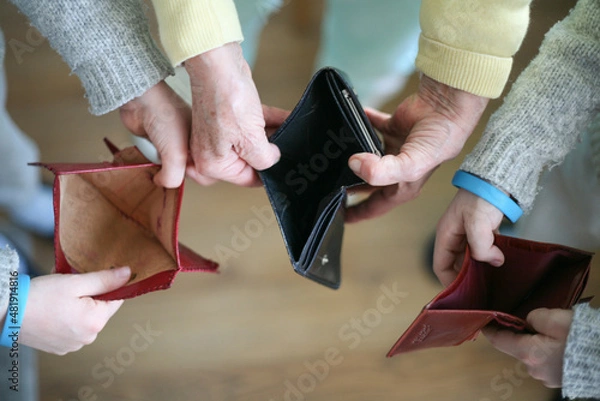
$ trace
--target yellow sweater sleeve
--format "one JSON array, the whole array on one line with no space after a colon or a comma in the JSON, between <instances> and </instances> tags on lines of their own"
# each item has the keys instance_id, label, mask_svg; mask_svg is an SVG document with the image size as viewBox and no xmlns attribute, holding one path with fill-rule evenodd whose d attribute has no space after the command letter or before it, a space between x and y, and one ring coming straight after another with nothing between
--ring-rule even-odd
<instances>
[{"instance_id":1,"label":"yellow sweater sleeve","mask_svg":"<svg viewBox=\"0 0 600 401\"><path fill-rule=\"evenodd\" d=\"M236 9L233 0L152 0L158 22L161 42L169 59L175 67L190 58L230 42L241 42L243 37Z\"/></svg>"},{"instance_id":2,"label":"yellow sweater sleeve","mask_svg":"<svg viewBox=\"0 0 600 401\"><path fill-rule=\"evenodd\" d=\"M529 21L529 7L532 0L422 0L420 19L421 27L421 35L419 41L419 51L416 61L417 68L426 75L448 85L483 97L496 98L501 95L512 67L512 57L519 48L526 33Z\"/></svg>"}]
</instances>

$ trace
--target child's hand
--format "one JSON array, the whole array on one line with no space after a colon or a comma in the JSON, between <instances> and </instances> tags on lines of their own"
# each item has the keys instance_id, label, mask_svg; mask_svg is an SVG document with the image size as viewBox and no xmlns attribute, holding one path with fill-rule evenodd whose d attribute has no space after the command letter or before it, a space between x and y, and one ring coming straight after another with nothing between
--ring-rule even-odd
<instances>
[{"instance_id":1,"label":"child's hand","mask_svg":"<svg viewBox=\"0 0 600 401\"><path fill-rule=\"evenodd\" d=\"M460 188L445 213L438 223L434 250L433 267L438 278L444 286L448 286L456 277L462 265L467 242L470 248L471 256L476 260L489 263L495 266L501 266L504 262L504 256L500 249L494 245L494 234L499 227L504 214L497 208L481 198Z\"/></svg>"},{"instance_id":2,"label":"child's hand","mask_svg":"<svg viewBox=\"0 0 600 401\"><path fill-rule=\"evenodd\" d=\"M116 289L126 284L130 276L130 271L128 267L116 269L82 274L55 274L38 277L31 280L31 285L20 335L20 343L42 351L61 355L78 350L84 346L92 343L108 321L121 306L124 301L96 301L91 296L103 294Z\"/></svg>"},{"instance_id":3,"label":"child's hand","mask_svg":"<svg viewBox=\"0 0 600 401\"><path fill-rule=\"evenodd\" d=\"M527 318L528 323L539 333L534 335L528 334L517 334L511 331L489 327L481 330L495 348L519 360L526 365L529 373L532 377L541 381L546 387L553 388L562 387L562 367L567 338L573 318L573 310L539 308L530 312Z\"/></svg>"}]
</instances>

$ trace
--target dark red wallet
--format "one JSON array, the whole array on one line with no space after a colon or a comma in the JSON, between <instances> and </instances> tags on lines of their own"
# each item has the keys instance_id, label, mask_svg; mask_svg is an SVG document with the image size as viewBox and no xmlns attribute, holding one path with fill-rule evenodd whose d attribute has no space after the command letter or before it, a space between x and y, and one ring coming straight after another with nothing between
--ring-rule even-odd
<instances>
[{"instance_id":1,"label":"dark red wallet","mask_svg":"<svg viewBox=\"0 0 600 401\"><path fill-rule=\"evenodd\" d=\"M488 324L493 323L516 331L533 332L525 320L528 312L541 307L569 309L579 300L587 281L593 254L561 245L537 242L505 236L497 235L495 242L505 255L505 264L498 268L485 263L476 261L470 256L468 247L462 267L455 281L426 305L415 320L398 340L388 353L388 357L401 353L436 347L454 346L476 338L480 330Z\"/></svg>"},{"instance_id":2,"label":"dark red wallet","mask_svg":"<svg viewBox=\"0 0 600 401\"><path fill-rule=\"evenodd\" d=\"M217 264L198 255L178 242L178 224L184 185L174 189L165 189L154 184L153 178L161 166L151 163L135 146L120 150L105 139L106 144L113 154L114 161L99 163L35 163L31 164L45 167L54 173L55 253L55 268L57 273L84 273L128 265L131 269L131 279L126 285L114 291L94 297L101 300L110 300L131 298L148 292L170 288L178 271L217 271Z\"/></svg>"}]
</instances>

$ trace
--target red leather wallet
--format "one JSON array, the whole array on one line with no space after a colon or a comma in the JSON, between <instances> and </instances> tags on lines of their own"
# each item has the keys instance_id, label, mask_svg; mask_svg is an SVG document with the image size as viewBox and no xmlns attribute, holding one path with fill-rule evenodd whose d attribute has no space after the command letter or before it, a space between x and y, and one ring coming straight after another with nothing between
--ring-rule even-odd
<instances>
[{"instance_id":1,"label":"red leather wallet","mask_svg":"<svg viewBox=\"0 0 600 401\"><path fill-rule=\"evenodd\" d=\"M217 264L198 255L178 242L178 225L183 188L167 189L154 185L153 178L160 168L146 159L136 147L130 147L120 150L105 138L106 144L113 154L114 161L99 163L31 163L46 168L55 173L54 188L55 237L54 243L56 273L79 273L96 271L128 265L132 271L130 280L124 287L93 298L103 300L127 299L150 292L169 288L179 271L217 271Z\"/></svg>"},{"instance_id":2,"label":"red leather wallet","mask_svg":"<svg viewBox=\"0 0 600 401\"><path fill-rule=\"evenodd\" d=\"M525 320L528 313L538 307L569 309L579 300L588 278L591 260L593 254L561 245L537 242L505 236L497 235L495 242L505 255L505 264L499 268L472 259L468 247L462 267L455 281L426 305L415 320L398 340L386 356L390 357L402 353L429 348L459 345L468 340L474 340L482 328L488 324L493 323L516 331L533 332Z\"/></svg>"}]
</instances>

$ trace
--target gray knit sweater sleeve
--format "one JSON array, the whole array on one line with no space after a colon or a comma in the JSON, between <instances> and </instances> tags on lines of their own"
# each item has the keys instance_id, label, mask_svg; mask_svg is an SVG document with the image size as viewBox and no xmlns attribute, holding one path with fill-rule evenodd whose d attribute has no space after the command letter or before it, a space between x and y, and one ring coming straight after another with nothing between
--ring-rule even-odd
<instances>
[{"instance_id":1,"label":"gray knit sweater sleeve","mask_svg":"<svg viewBox=\"0 0 600 401\"><path fill-rule=\"evenodd\" d=\"M156 45L151 36L148 23L141 0L11 0L29 19L34 26L49 40L50 44L64 59L75 74L80 78L90 104L90 110L93 114L100 115L115 109L141 94L173 72L169 62Z\"/></svg>"},{"instance_id":2,"label":"gray knit sweater sleeve","mask_svg":"<svg viewBox=\"0 0 600 401\"><path fill-rule=\"evenodd\" d=\"M18 271L19 263L18 253L7 246L4 249L0 248L0 321L7 309L9 297L9 280L12 272Z\"/></svg>"},{"instance_id":3,"label":"gray knit sweater sleeve","mask_svg":"<svg viewBox=\"0 0 600 401\"><path fill-rule=\"evenodd\" d=\"M594 309L587 304L579 304L574 309L575 313L573 323L570 329L563 364L563 396L570 399L583 398L600 399L600 310Z\"/></svg>"},{"instance_id":4,"label":"gray knit sweater sleeve","mask_svg":"<svg viewBox=\"0 0 600 401\"><path fill-rule=\"evenodd\" d=\"M547 34L537 56L518 78L499 110L492 116L480 141L462 164L461 169L482 177L512 195L526 212L530 210L537 192L538 180L544 169L560 163L564 157L574 146L580 133L584 130L598 110L600 103L600 0L580 0L567 18L554 26Z\"/></svg>"}]
</instances>

